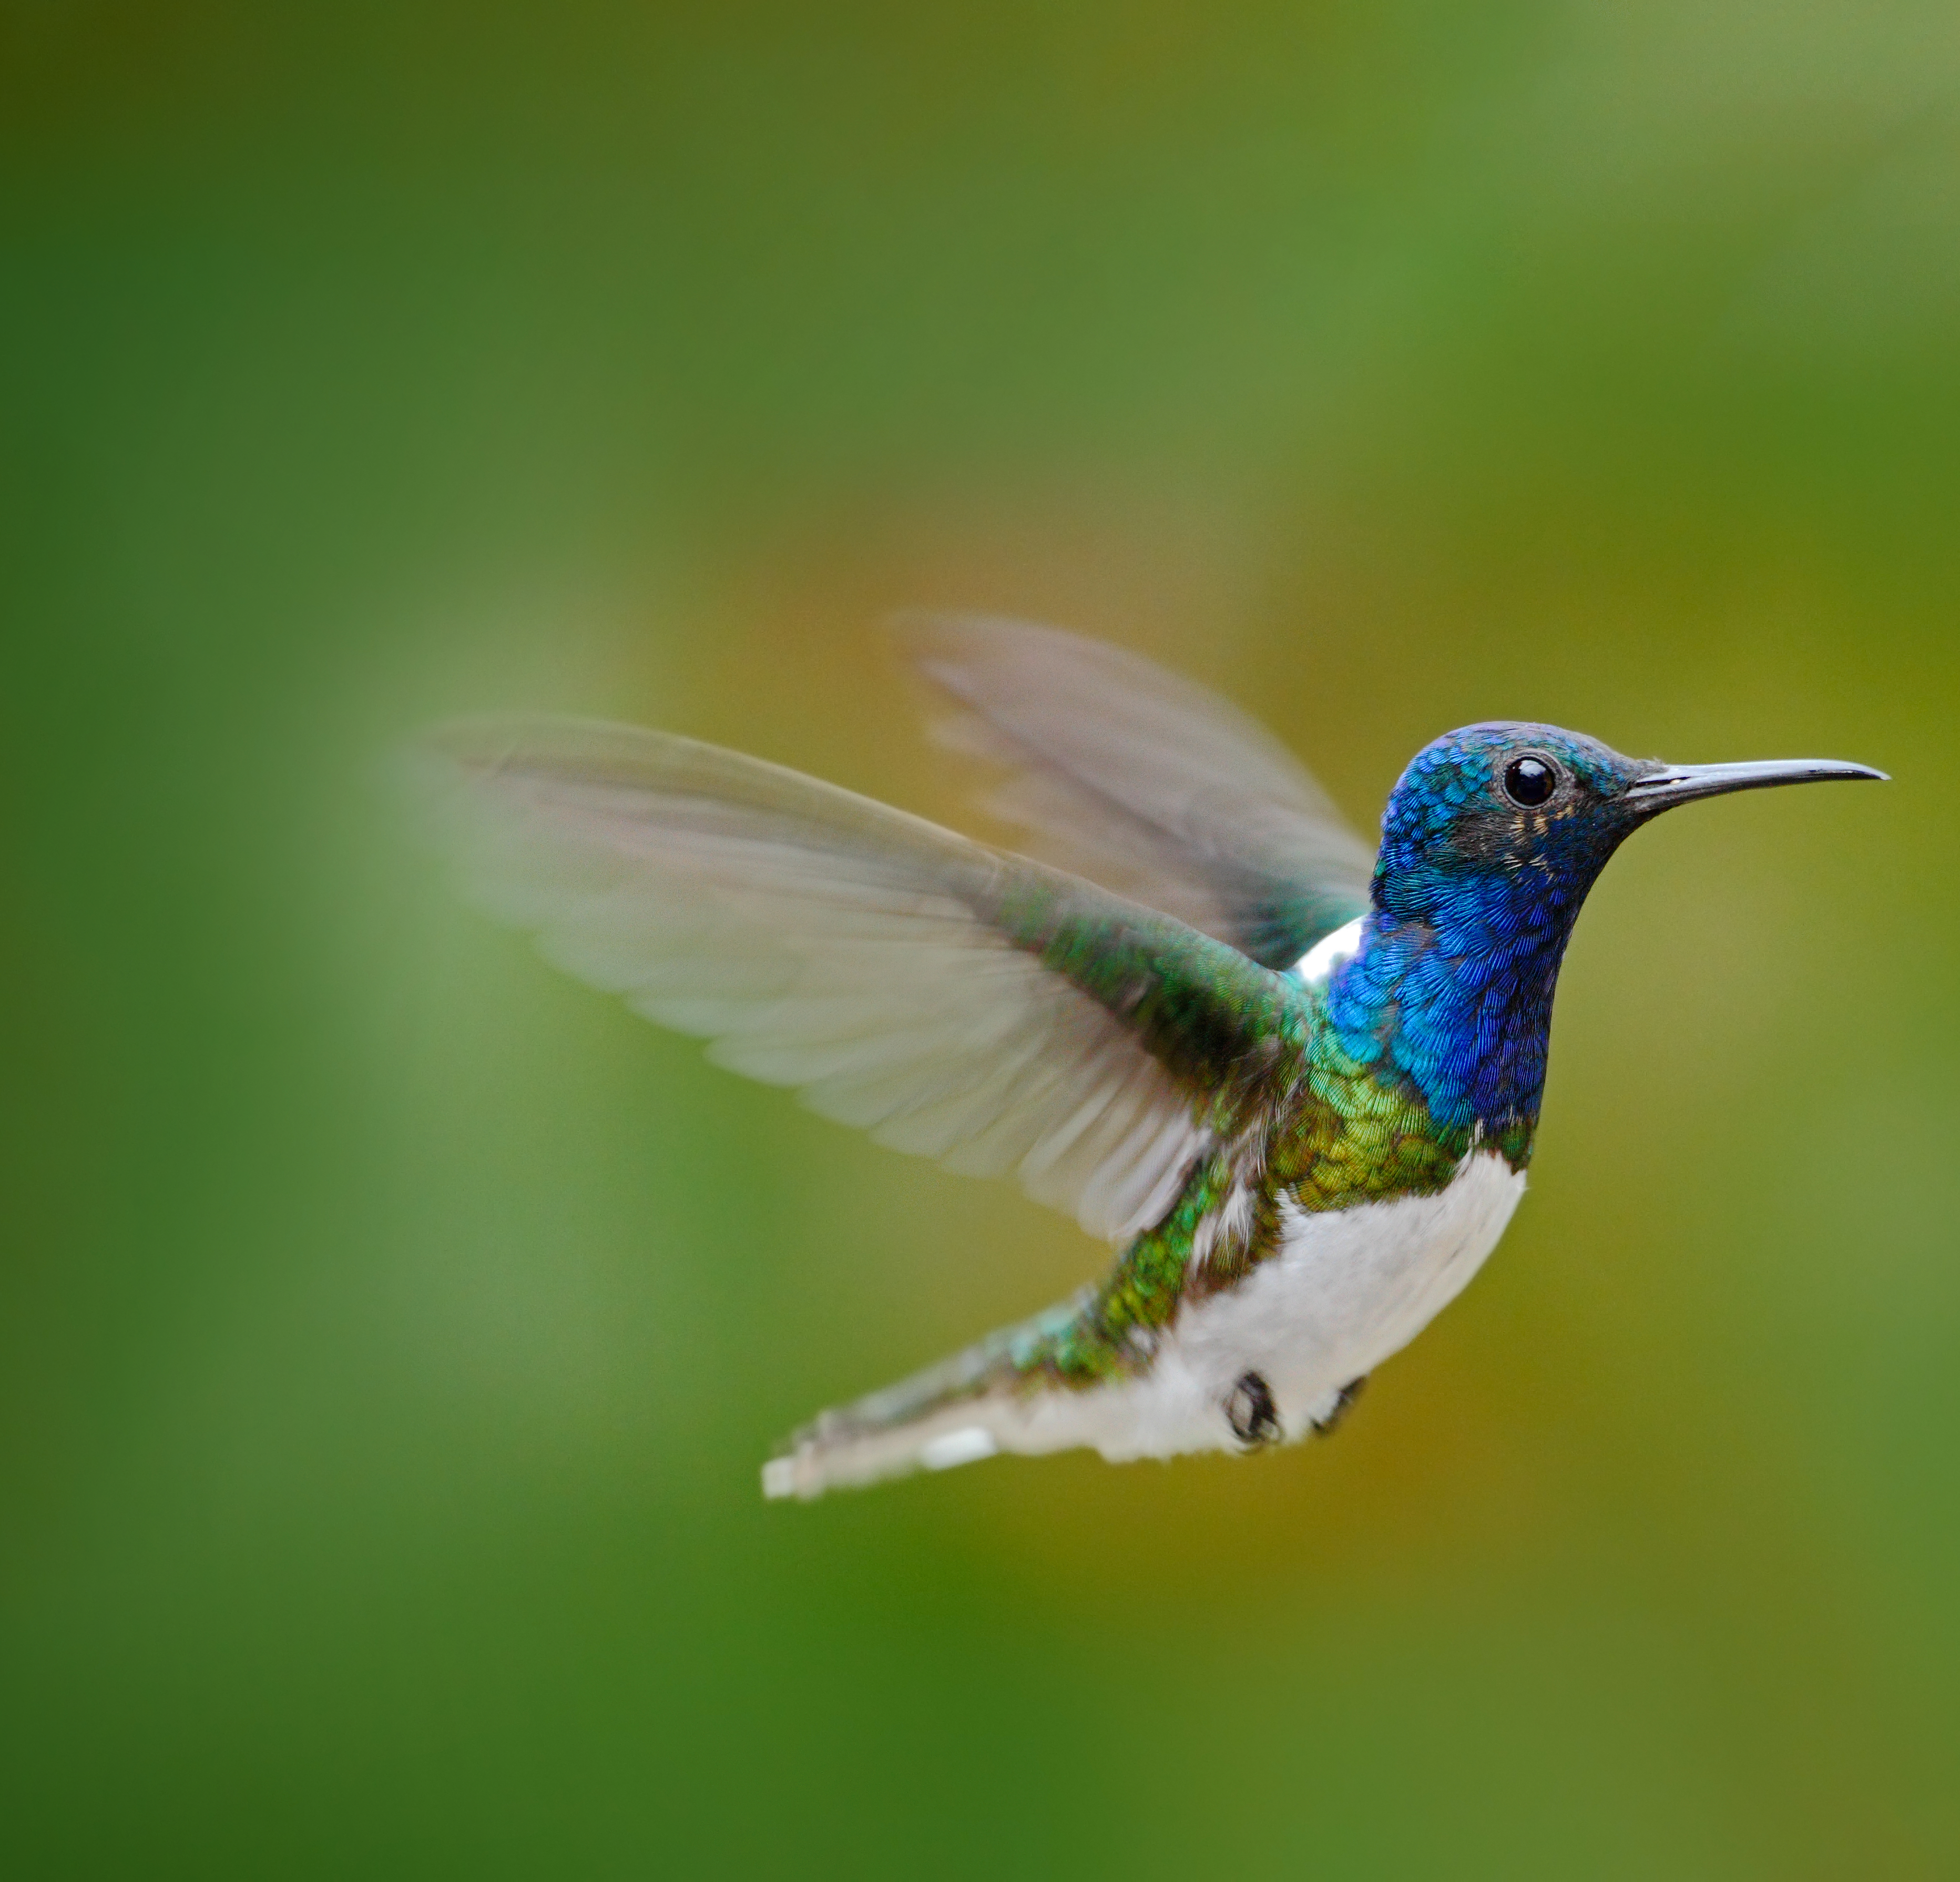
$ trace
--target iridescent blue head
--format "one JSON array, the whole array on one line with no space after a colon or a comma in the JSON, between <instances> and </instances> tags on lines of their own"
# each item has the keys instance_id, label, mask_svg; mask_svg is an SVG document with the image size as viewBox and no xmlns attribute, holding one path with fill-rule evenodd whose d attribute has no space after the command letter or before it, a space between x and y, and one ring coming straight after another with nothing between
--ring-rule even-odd
<instances>
[{"instance_id":1,"label":"iridescent blue head","mask_svg":"<svg viewBox=\"0 0 1960 1882\"><path fill-rule=\"evenodd\" d=\"M1329 983L1328 1011L1349 1052L1416 1084L1438 1125L1502 1135L1535 1120L1544 1078L1551 1010L1560 962L1585 896L1621 841L1658 812L1697 798L1786 783L1883 775L1863 766L1820 759L1686 767L1627 758L1591 738L1548 725L1498 721L1467 727L1432 742L1410 763L1386 809L1362 948Z\"/></svg>"}]
</instances>

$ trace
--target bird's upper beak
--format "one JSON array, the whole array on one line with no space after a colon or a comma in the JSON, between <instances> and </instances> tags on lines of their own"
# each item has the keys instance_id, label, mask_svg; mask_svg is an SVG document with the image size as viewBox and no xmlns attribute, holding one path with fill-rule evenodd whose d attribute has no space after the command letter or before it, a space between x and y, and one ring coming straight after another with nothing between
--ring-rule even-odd
<instances>
[{"instance_id":1,"label":"bird's upper beak","mask_svg":"<svg viewBox=\"0 0 1960 1882\"><path fill-rule=\"evenodd\" d=\"M1847 761L1822 759L1780 759L1694 765L1660 765L1627 787L1621 801L1630 808L1653 814L1695 799L1741 791L1807 782L1841 780L1888 781L1885 772Z\"/></svg>"}]
</instances>

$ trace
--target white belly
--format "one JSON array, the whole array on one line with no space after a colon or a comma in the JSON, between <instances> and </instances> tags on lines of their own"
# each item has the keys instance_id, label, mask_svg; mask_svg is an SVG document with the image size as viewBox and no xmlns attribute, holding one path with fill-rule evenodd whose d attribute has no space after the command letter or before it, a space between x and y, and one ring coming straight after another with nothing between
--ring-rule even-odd
<instances>
[{"instance_id":1,"label":"white belly","mask_svg":"<svg viewBox=\"0 0 1960 1882\"><path fill-rule=\"evenodd\" d=\"M1266 1381L1287 1439L1299 1439L1331 1411L1341 1390L1405 1345L1468 1283L1500 1237L1525 1188L1525 1178L1492 1152L1470 1154L1443 1193L1313 1214L1287 1208L1281 1247L1237 1287L1187 1307L1166 1336L1149 1373L1131 1384L1087 1392L1045 1393L995 1430L1001 1448L1042 1451L1088 1444L1112 1460L1238 1447L1223 1408L1238 1379L1253 1371Z\"/></svg>"},{"instance_id":2,"label":"white belly","mask_svg":"<svg viewBox=\"0 0 1960 1882\"><path fill-rule=\"evenodd\" d=\"M830 1485L863 1482L919 1466L939 1470L1007 1451L1028 1453L1090 1446L1112 1461L1239 1447L1225 1408L1239 1379L1254 1371L1265 1382L1285 1440L1299 1440L1332 1411L1341 1390L1407 1343L1468 1284L1500 1238L1523 1191L1526 1180L1493 1152L1468 1155L1443 1193L1314 1214L1290 1208L1283 1215L1281 1246L1236 1287L1185 1308L1163 1338L1147 1374L1118 1385L958 1400L902 1425L858 1431L835 1442L818 1439L765 1466L764 1488L769 1495L814 1495Z\"/></svg>"}]
</instances>

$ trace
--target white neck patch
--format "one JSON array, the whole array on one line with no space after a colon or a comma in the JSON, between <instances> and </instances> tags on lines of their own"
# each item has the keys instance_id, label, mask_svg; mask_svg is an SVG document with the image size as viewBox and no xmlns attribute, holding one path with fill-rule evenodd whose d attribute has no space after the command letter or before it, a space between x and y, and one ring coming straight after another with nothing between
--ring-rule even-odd
<instances>
[{"instance_id":1,"label":"white neck patch","mask_svg":"<svg viewBox=\"0 0 1960 1882\"><path fill-rule=\"evenodd\" d=\"M1305 985L1312 986L1324 982L1339 965L1352 957L1360 948L1364 918L1357 918L1321 938L1295 965L1292 971Z\"/></svg>"}]
</instances>

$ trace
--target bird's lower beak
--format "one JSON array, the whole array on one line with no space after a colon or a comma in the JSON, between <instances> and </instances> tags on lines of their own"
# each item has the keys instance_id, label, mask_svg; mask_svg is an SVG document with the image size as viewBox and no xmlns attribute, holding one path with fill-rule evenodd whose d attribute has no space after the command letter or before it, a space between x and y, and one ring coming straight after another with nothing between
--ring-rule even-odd
<instances>
[{"instance_id":1,"label":"bird's lower beak","mask_svg":"<svg viewBox=\"0 0 1960 1882\"><path fill-rule=\"evenodd\" d=\"M1646 812L1656 812L1692 800L1740 791L1809 782L1844 780L1888 781L1885 773L1862 765L1838 760L1791 759L1661 766L1628 787L1622 801L1630 807Z\"/></svg>"}]
</instances>

